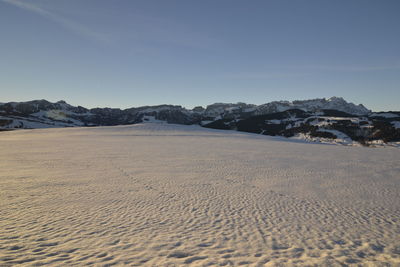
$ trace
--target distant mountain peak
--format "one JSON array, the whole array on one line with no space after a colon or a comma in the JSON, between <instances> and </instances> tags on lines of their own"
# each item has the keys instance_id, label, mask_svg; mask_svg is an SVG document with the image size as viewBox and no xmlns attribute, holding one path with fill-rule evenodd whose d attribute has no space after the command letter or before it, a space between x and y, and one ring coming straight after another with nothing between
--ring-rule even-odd
<instances>
[{"instance_id":1,"label":"distant mountain peak","mask_svg":"<svg viewBox=\"0 0 400 267\"><path fill-rule=\"evenodd\" d=\"M325 98L319 98L306 100L284 101L275 101L258 106L256 113L261 115L271 113L277 112L281 112L290 109L301 109L299 110L314 112L320 110L329 109L336 110L356 115L365 115L371 113L371 110L367 109L362 105L356 105L350 102L345 101L342 97L334 96L327 99Z\"/></svg>"}]
</instances>

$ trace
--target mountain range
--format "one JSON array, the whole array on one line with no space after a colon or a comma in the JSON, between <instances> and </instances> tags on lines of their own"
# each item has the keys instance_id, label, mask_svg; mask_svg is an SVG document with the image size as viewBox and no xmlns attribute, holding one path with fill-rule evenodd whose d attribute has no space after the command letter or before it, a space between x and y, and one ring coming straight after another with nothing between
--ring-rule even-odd
<instances>
[{"instance_id":1,"label":"mountain range","mask_svg":"<svg viewBox=\"0 0 400 267\"><path fill-rule=\"evenodd\" d=\"M242 131L268 135L276 135L288 137L299 137L317 140L332 140L344 142L358 142L364 144L375 142L400 142L400 112L373 112L361 104L357 105L350 103L339 97L326 98L294 101L276 101L260 105L241 103L217 103L209 105L205 108L200 106L190 109L175 105L146 106L126 109L110 108L95 108L89 109L79 106L72 106L62 100L54 103L44 100L36 100L25 102L18 102L0 103L0 130L64 127L87 126L104 126L134 124L145 122L161 122L190 125L195 124L210 128Z\"/></svg>"}]
</instances>

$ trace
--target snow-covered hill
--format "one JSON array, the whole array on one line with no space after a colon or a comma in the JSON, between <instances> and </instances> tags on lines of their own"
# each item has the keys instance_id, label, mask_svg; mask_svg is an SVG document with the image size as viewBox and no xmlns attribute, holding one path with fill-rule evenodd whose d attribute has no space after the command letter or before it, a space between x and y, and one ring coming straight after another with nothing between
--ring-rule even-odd
<instances>
[{"instance_id":1,"label":"snow-covered hill","mask_svg":"<svg viewBox=\"0 0 400 267\"><path fill-rule=\"evenodd\" d=\"M133 125L106 127L85 127L6 132L0 133L0 266L239 266L399 266L400 154L398 149L366 149L358 147L311 145L302 141L230 131L223 131L191 126L162 123L144 123Z\"/></svg>"}]
</instances>

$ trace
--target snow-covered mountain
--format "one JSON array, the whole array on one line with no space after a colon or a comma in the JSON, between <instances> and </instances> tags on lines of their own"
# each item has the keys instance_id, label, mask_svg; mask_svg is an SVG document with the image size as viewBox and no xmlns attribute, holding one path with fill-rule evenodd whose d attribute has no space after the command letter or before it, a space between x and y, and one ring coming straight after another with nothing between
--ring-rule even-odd
<instances>
[{"instance_id":1,"label":"snow-covered mountain","mask_svg":"<svg viewBox=\"0 0 400 267\"><path fill-rule=\"evenodd\" d=\"M326 109L336 110L345 112L350 114L357 115L365 115L372 112L361 104L357 105L347 102L341 97L332 97L328 99L323 98L319 99L303 100L290 102L288 101L276 101L261 105L257 107L255 113L258 115L280 112L291 109L297 109L309 112L314 112Z\"/></svg>"},{"instance_id":2,"label":"snow-covered mountain","mask_svg":"<svg viewBox=\"0 0 400 267\"><path fill-rule=\"evenodd\" d=\"M76 107L68 104L64 101L53 103L43 100L37 100L25 102L13 102L0 104L0 127L5 128L33 128L52 127L106 125L113 125L137 123L143 121L143 116L153 116L158 120L162 120L170 123L187 124L198 124L204 121L213 121L219 119L240 118L279 112L292 109L297 109L309 112L315 112L327 109L337 110L356 115L364 115L372 112L362 105L357 105L346 102L343 98L333 97L328 99L319 99L296 101L291 102L285 101L277 101L268 103L261 105L257 105L242 103L217 103L209 105L205 108L197 107L191 110L179 106L173 105L146 106L122 110L117 108L101 108L87 109L80 106Z\"/></svg>"},{"instance_id":3,"label":"snow-covered mountain","mask_svg":"<svg viewBox=\"0 0 400 267\"><path fill-rule=\"evenodd\" d=\"M162 120L170 123L187 124L192 124L200 120L200 116L197 112L186 109L180 106L167 105L153 106L148 106L136 108L131 108L123 110L116 108L97 108L89 109L79 106L78 107L72 106L63 101L52 103L45 100L36 100L25 102L13 102L0 104L0 128L6 129L19 128L40 128L59 127L117 125L138 123L143 121L144 116L156 116L158 120Z\"/></svg>"},{"instance_id":4,"label":"snow-covered mountain","mask_svg":"<svg viewBox=\"0 0 400 267\"><path fill-rule=\"evenodd\" d=\"M80 106L76 107L68 104L64 101L54 103L44 100L37 100L25 102L0 103L0 129L65 127L115 125L134 124L148 121L155 122L163 122L188 125L196 124L211 128L236 130L269 135L280 135L290 137L301 134L316 137L336 139L345 136L351 140L362 142L374 140L400 141L400 112L373 113L362 105L357 105L350 103L339 97L293 101L276 101L260 105L241 103L217 103L204 107L196 107L190 110L181 106L173 105L146 106L121 110L117 108L98 108L88 109Z\"/></svg>"},{"instance_id":5,"label":"snow-covered mountain","mask_svg":"<svg viewBox=\"0 0 400 267\"><path fill-rule=\"evenodd\" d=\"M219 119L204 125L204 127L216 129L233 130L248 132L266 135L290 137L317 141L330 142L345 144L359 143L368 145L369 144L396 142L400 142L400 112L376 113L369 115L359 116L350 114L336 110L326 110L314 112L309 112L298 109L291 109L286 111L254 116L240 119Z\"/></svg>"}]
</instances>

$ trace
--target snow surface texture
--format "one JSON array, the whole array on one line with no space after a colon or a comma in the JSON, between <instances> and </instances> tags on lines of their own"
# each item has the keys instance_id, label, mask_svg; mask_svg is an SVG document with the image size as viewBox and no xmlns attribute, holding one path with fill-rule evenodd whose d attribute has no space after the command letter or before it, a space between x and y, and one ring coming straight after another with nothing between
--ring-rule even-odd
<instances>
[{"instance_id":1,"label":"snow surface texture","mask_svg":"<svg viewBox=\"0 0 400 267\"><path fill-rule=\"evenodd\" d=\"M196 266L255 266L304 265L338 266L353 264L380 266L400 264L400 154L398 148L374 148L308 144L294 140L236 132L230 132L206 129L199 126L181 126L159 123L148 123L131 126L43 129L2 132L0 137L0 266L49 264L54 266L119 265L146 266L181 266L186 264Z\"/></svg>"}]
</instances>

